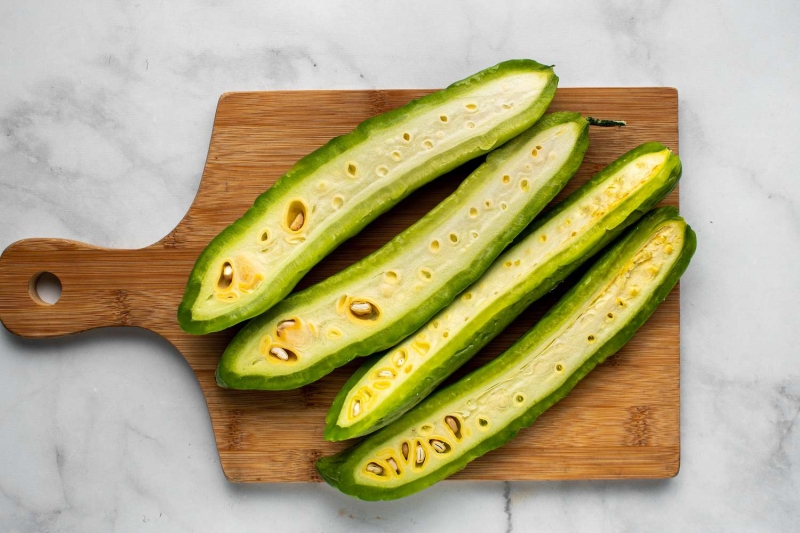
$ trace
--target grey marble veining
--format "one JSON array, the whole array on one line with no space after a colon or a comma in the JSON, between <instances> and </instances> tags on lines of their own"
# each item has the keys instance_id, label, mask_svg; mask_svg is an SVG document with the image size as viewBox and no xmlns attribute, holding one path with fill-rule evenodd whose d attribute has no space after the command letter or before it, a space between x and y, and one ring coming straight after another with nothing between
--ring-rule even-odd
<instances>
[{"instance_id":1,"label":"grey marble veining","mask_svg":"<svg viewBox=\"0 0 800 533\"><path fill-rule=\"evenodd\" d=\"M203 397L186 363L167 342L148 332L112 329L47 341L27 341L0 330L0 528L4 531L482 531L795 531L800 520L800 352L795 338L800 326L800 182L797 178L800 113L796 95L800 86L800 4L793 2L656 1L566 2L217 2L61 2L52 0L32 3L3 2L0 13L0 249L21 238L43 236L68 238L105 246L138 247L156 241L174 227L190 205L200 179L217 98L225 91L268 89L438 87L509 57L529 57L555 65L563 86L673 85L680 90L682 212L698 233L699 249L682 283L681 472L675 479L658 481L526 483L447 482L398 503L361 503L322 485L233 485L222 475Z\"/></svg>"}]
</instances>

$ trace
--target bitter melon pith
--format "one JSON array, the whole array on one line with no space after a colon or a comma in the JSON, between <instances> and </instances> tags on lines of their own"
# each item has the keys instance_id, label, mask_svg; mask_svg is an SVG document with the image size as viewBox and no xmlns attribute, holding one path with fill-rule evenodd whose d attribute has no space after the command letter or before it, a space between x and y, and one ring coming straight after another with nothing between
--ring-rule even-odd
<instances>
[{"instance_id":1,"label":"bitter melon pith","mask_svg":"<svg viewBox=\"0 0 800 533\"><path fill-rule=\"evenodd\" d=\"M184 331L195 334L218 331L263 313L285 297L310 268L343 242L418 187L469 160L487 152L530 127L544 113L554 95L558 78L551 68L530 60L513 60L502 63L398 109L367 120L350 133L336 138L299 161L254 203L244 216L216 236L200 255L190 275L177 317Z\"/></svg>"},{"instance_id":2,"label":"bitter melon pith","mask_svg":"<svg viewBox=\"0 0 800 533\"><path fill-rule=\"evenodd\" d=\"M329 440L342 440L367 434L386 425L425 398L437 386L499 333L525 308L547 292L668 194L680 178L681 166L678 157L660 143L647 143L618 158L524 232L528 235L507 251L472 285L417 332L387 352L368 361L353 375L336 397L326 419L325 437ZM421 343L429 348L423 352L416 349Z\"/></svg>"},{"instance_id":3,"label":"bitter melon pith","mask_svg":"<svg viewBox=\"0 0 800 533\"><path fill-rule=\"evenodd\" d=\"M504 444L570 391L588 372L622 347L668 294L688 265L696 246L695 234L673 208L662 208L645 217L600 259L566 295L527 333L502 355L450 386L434 394L391 424L371 435L354 447L337 455L320 459L315 465L323 478L346 494L369 500L396 499L419 491L460 470L474 459Z\"/></svg>"},{"instance_id":4,"label":"bitter melon pith","mask_svg":"<svg viewBox=\"0 0 800 533\"><path fill-rule=\"evenodd\" d=\"M374 253L322 282L292 296L250 322L233 340L224 353L217 369L217 380L220 385L240 389L290 389L314 381L357 356L365 356L392 346L417 329L479 276L564 185L579 167L588 144L587 121L578 114L561 112L546 116L530 129L488 156L485 163L464 180L457 190L421 219ZM429 346L420 341L414 348L423 351Z\"/></svg>"}]
</instances>

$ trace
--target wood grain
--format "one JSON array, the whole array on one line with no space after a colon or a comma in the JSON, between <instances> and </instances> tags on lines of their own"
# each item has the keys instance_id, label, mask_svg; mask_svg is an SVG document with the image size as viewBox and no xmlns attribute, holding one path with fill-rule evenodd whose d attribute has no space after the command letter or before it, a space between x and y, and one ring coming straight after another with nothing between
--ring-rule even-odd
<instances>
[{"instance_id":1,"label":"wood grain","mask_svg":"<svg viewBox=\"0 0 800 533\"><path fill-rule=\"evenodd\" d=\"M213 375L219 356L236 329L200 337L183 334L176 321L176 311L188 275L198 254L214 235L244 213L258 194L270 186L296 160L365 119L431 92L423 90L228 93L220 98L203 176L195 202L179 225L159 242L140 250L114 250L58 239L28 239L11 244L0 257L0 319L8 330L24 337L53 337L105 326L132 326L150 329L167 338L184 356L196 374L207 401L225 476L236 482L319 481L312 462L319 457L343 449L347 444L326 443L322 438L324 416L337 391L360 362L354 362L318 382L298 390L282 392L242 392L219 389ZM651 319L622 351L594 371L567 397L506 446L470 464L457 478L505 480L666 477L676 475L679 465L679 299L677 287ZM644 141L660 141L678 151L677 92L668 88L559 89L550 110L570 110L597 117L627 120L627 128L591 128L591 145L581 170L558 198L562 198L613 159ZM372 252L435 205L456 187L474 164L450 174L416 192L314 268L297 289L318 281ZM500 353L534 323L565 289L560 290L531 307L459 374L473 368ZM32 279L45 270L59 277L64 288L56 305L45 305L31 291ZM677 206L677 189L665 202Z\"/></svg>"}]
</instances>

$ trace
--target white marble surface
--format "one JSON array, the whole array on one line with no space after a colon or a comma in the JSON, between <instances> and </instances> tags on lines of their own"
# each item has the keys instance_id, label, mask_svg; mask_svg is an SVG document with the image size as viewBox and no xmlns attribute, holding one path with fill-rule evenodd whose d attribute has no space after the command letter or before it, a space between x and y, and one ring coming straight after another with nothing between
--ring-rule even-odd
<instances>
[{"instance_id":1,"label":"white marble surface","mask_svg":"<svg viewBox=\"0 0 800 533\"><path fill-rule=\"evenodd\" d=\"M799 166L800 4L789 0L766 2L675 1L639 2L392 2L163 2L49 1L0 2L0 249L25 236L63 237L113 247L142 247L160 238L182 218L198 186L218 94L232 90L269 89L436 87L513 56L555 63L563 86L670 85L680 90L682 211L698 232L699 250L682 283L682 468L675 480L640 482L496 483L448 482L401 502L369 504L350 499L321 484L233 486L221 472L203 396L182 357L164 340L143 331L106 330L50 341L23 341L0 329L0 531L484 531L797 531L800 515L800 356L795 334L800 330L800 191Z\"/></svg>"}]
</instances>

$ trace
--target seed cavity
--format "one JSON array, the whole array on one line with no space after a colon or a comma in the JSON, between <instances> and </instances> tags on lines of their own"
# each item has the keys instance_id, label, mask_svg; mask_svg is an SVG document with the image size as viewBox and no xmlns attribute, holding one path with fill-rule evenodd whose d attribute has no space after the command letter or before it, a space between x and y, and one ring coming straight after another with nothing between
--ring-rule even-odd
<instances>
[{"instance_id":1,"label":"seed cavity","mask_svg":"<svg viewBox=\"0 0 800 533\"><path fill-rule=\"evenodd\" d=\"M389 169L385 166L381 166L377 167L376 172L378 176L383 177L387 175L389 171Z\"/></svg>"},{"instance_id":2,"label":"seed cavity","mask_svg":"<svg viewBox=\"0 0 800 533\"><path fill-rule=\"evenodd\" d=\"M500 203L501 210L506 210L508 206L507 203L503 202Z\"/></svg>"},{"instance_id":3,"label":"seed cavity","mask_svg":"<svg viewBox=\"0 0 800 533\"><path fill-rule=\"evenodd\" d=\"M508 110L512 108L513 107L513 103L505 103L502 105L503 109Z\"/></svg>"},{"instance_id":4,"label":"seed cavity","mask_svg":"<svg viewBox=\"0 0 800 533\"><path fill-rule=\"evenodd\" d=\"M478 421L479 426L483 428L487 427L489 423L487 419L483 418L479 418Z\"/></svg>"},{"instance_id":5,"label":"seed cavity","mask_svg":"<svg viewBox=\"0 0 800 533\"><path fill-rule=\"evenodd\" d=\"M411 347L420 355L423 356L427 354L430 349L430 343L420 340L416 340L411 343Z\"/></svg>"},{"instance_id":6,"label":"seed cavity","mask_svg":"<svg viewBox=\"0 0 800 533\"><path fill-rule=\"evenodd\" d=\"M609 319L613 319L614 317L613 313L611 312L610 311L607 315L607 316Z\"/></svg>"},{"instance_id":7,"label":"seed cavity","mask_svg":"<svg viewBox=\"0 0 800 533\"><path fill-rule=\"evenodd\" d=\"M283 330L292 327L296 325L296 321L293 319L287 319L279 322L276 328L276 335L281 338Z\"/></svg>"},{"instance_id":8,"label":"seed cavity","mask_svg":"<svg viewBox=\"0 0 800 533\"><path fill-rule=\"evenodd\" d=\"M395 459L391 457L387 459L387 462L390 468L394 471L396 475L400 475L401 472Z\"/></svg>"},{"instance_id":9,"label":"seed cavity","mask_svg":"<svg viewBox=\"0 0 800 533\"><path fill-rule=\"evenodd\" d=\"M400 161L402 156L401 152L399 151L393 151L392 154L392 158L396 161Z\"/></svg>"},{"instance_id":10,"label":"seed cavity","mask_svg":"<svg viewBox=\"0 0 800 533\"><path fill-rule=\"evenodd\" d=\"M455 233L450 233L449 235L449 239L453 244L458 243L459 240L459 236Z\"/></svg>"},{"instance_id":11,"label":"seed cavity","mask_svg":"<svg viewBox=\"0 0 800 533\"><path fill-rule=\"evenodd\" d=\"M421 267L419 270L419 274L421 278L425 281L429 281L432 279L433 275L433 271L430 269L425 267Z\"/></svg>"},{"instance_id":12,"label":"seed cavity","mask_svg":"<svg viewBox=\"0 0 800 533\"><path fill-rule=\"evenodd\" d=\"M436 439L429 439L429 443L436 452L441 454L449 452L451 450L451 446L447 443L443 441Z\"/></svg>"},{"instance_id":13,"label":"seed cavity","mask_svg":"<svg viewBox=\"0 0 800 533\"><path fill-rule=\"evenodd\" d=\"M376 305L364 300L352 300L348 307L351 315L360 320L370 320L372 321L377 320L380 314Z\"/></svg>"},{"instance_id":14,"label":"seed cavity","mask_svg":"<svg viewBox=\"0 0 800 533\"><path fill-rule=\"evenodd\" d=\"M383 380L379 381L376 381L372 384L375 389L380 390L384 390L388 389L391 385L391 383L387 381Z\"/></svg>"},{"instance_id":15,"label":"seed cavity","mask_svg":"<svg viewBox=\"0 0 800 533\"><path fill-rule=\"evenodd\" d=\"M398 274L394 271L391 271L391 270L384 273L384 277L386 282L391 283L393 284L398 282L399 278Z\"/></svg>"},{"instance_id":16,"label":"seed cavity","mask_svg":"<svg viewBox=\"0 0 800 533\"><path fill-rule=\"evenodd\" d=\"M384 476L384 468L378 464L374 462L370 462L366 467L367 471L374 474L378 476Z\"/></svg>"},{"instance_id":17,"label":"seed cavity","mask_svg":"<svg viewBox=\"0 0 800 533\"><path fill-rule=\"evenodd\" d=\"M561 363L557 363L559 364L556 364L555 368L557 372L562 372L564 368L562 364Z\"/></svg>"},{"instance_id":18,"label":"seed cavity","mask_svg":"<svg viewBox=\"0 0 800 533\"><path fill-rule=\"evenodd\" d=\"M473 207L471 207L469 211L469 215L473 218L477 217L479 213L477 208Z\"/></svg>"},{"instance_id":19,"label":"seed cavity","mask_svg":"<svg viewBox=\"0 0 800 533\"><path fill-rule=\"evenodd\" d=\"M380 378L395 378L396 376L395 372L393 370L389 369L384 369L375 374Z\"/></svg>"},{"instance_id":20,"label":"seed cavity","mask_svg":"<svg viewBox=\"0 0 800 533\"><path fill-rule=\"evenodd\" d=\"M431 251L436 252L440 249L440 244L438 240L433 240L430 245L430 247Z\"/></svg>"},{"instance_id":21,"label":"seed cavity","mask_svg":"<svg viewBox=\"0 0 800 533\"><path fill-rule=\"evenodd\" d=\"M271 356L271 359L276 360L282 362L296 362L298 358L296 354L292 351L286 348L281 347L277 346L273 346L269 351L269 355Z\"/></svg>"},{"instance_id":22,"label":"seed cavity","mask_svg":"<svg viewBox=\"0 0 800 533\"><path fill-rule=\"evenodd\" d=\"M595 341L595 337L594 335L590 335L587 337L587 341L589 342L593 342Z\"/></svg>"},{"instance_id":23,"label":"seed cavity","mask_svg":"<svg viewBox=\"0 0 800 533\"><path fill-rule=\"evenodd\" d=\"M504 184L508 184L509 183L511 179L509 175L503 175L502 179L502 183Z\"/></svg>"},{"instance_id":24,"label":"seed cavity","mask_svg":"<svg viewBox=\"0 0 800 533\"><path fill-rule=\"evenodd\" d=\"M545 242L547 241L547 235L543 234L539 237L540 242L544 243Z\"/></svg>"},{"instance_id":25,"label":"seed cavity","mask_svg":"<svg viewBox=\"0 0 800 533\"><path fill-rule=\"evenodd\" d=\"M534 158L538 156L538 151L537 149L533 149L531 153L532 157L534 157Z\"/></svg>"},{"instance_id":26,"label":"seed cavity","mask_svg":"<svg viewBox=\"0 0 800 533\"><path fill-rule=\"evenodd\" d=\"M432 149L434 145L432 140L427 139L429 140L425 140L422 144L423 148L428 149Z\"/></svg>"},{"instance_id":27,"label":"seed cavity","mask_svg":"<svg viewBox=\"0 0 800 533\"><path fill-rule=\"evenodd\" d=\"M232 284L233 276L233 265L229 262L225 262L222 267L220 275L217 286L221 290L225 290L229 288Z\"/></svg>"},{"instance_id":28,"label":"seed cavity","mask_svg":"<svg viewBox=\"0 0 800 533\"><path fill-rule=\"evenodd\" d=\"M476 239L479 237L479 233L477 231L473 230L471 232L470 230L470 235L474 241Z\"/></svg>"},{"instance_id":29,"label":"seed cavity","mask_svg":"<svg viewBox=\"0 0 800 533\"><path fill-rule=\"evenodd\" d=\"M411 140L411 136L410 134L406 132L405 134L404 132L402 136L405 141L408 142Z\"/></svg>"},{"instance_id":30,"label":"seed cavity","mask_svg":"<svg viewBox=\"0 0 800 533\"><path fill-rule=\"evenodd\" d=\"M264 230L261 234L260 236L260 240L261 242L265 242L269 240L270 234L268 230Z\"/></svg>"},{"instance_id":31,"label":"seed cavity","mask_svg":"<svg viewBox=\"0 0 800 533\"><path fill-rule=\"evenodd\" d=\"M407 353L404 349L400 349L393 357L393 362L397 368L402 368L406 361L407 357Z\"/></svg>"},{"instance_id":32,"label":"seed cavity","mask_svg":"<svg viewBox=\"0 0 800 533\"><path fill-rule=\"evenodd\" d=\"M518 403L522 403L524 400L524 396L520 394L516 395L515 399Z\"/></svg>"},{"instance_id":33,"label":"seed cavity","mask_svg":"<svg viewBox=\"0 0 800 533\"><path fill-rule=\"evenodd\" d=\"M445 115L440 115L439 119L442 123L446 123L448 121L448 117Z\"/></svg>"},{"instance_id":34,"label":"seed cavity","mask_svg":"<svg viewBox=\"0 0 800 533\"><path fill-rule=\"evenodd\" d=\"M415 459L415 466L421 466L424 464L427 455L424 448L421 443L417 442L416 446Z\"/></svg>"},{"instance_id":35,"label":"seed cavity","mask_svg":"<svg viewBox=\"0 0 800 533\"><path fill-rule=\"evenodd\" d=\"M328 338L333 339L337 339L341 337L342 336L342 332L337 328L331 326L326 330L326 334Z\"/></svg>"},{"instance_id":36,"label":"seed cavity","mask_svg":"<svg viewBox=\"0 0 800 533\"><path fill-rule=\"evenodd\" d=\"M455 438L459 440L462 438L461 431L461 423L458 418L451 415L445 416L445 422L447 426L453 434Z\"/></svg>"},{"instance_id":37,"label":"seed cavity","mask_svg":"<svg viewBox=\"0 0 800 533\"><path fill-rule=\"evenodd\" d=\"M468 121L465 123L465 127L468 129L473 129L475 126L474 122L470 121Z\"/></svg>"},{"instance_id":38,"label":"seed cavity","mask_svg":"<svg viewBox=\"0 0 800 533\"><path fill-rule=\"evenodd\" d=\"M470 112L474 112L477 111L478 107L475 103L469 103L465 105L465 109Z\"/></svg>"},{"instance_id":39,"label":"seed cavity","mask_svg":"<svg viewBox=\"0 0 800 533\"><path fill-rule=\"evenodd\" d=\"M332 205L335 209L338 209L342 207L344 203L344 198L340 195L337 195L333 196L331 201Z\"/></svg>"},{"instance_id":40,"label":"seed cavity","mask_svg":"<svg viewBox=\"0 0 800 533\"><path fill-rule=\"evenodd\" d=\"M463 298L466 302L467 301L471 300L473 296L471 292L468 292L464 294Z\"/></svg>"},{"instance_id":41,"label":"seed cavity","mask_svg":"<svg viewBox=\"0 0 800 533\"><path fill-rule=\"evenodd\" d=\"M361 400L359 399L355 399L352 404L351 411L351 416L353 417L357 417L360 415L361 411Z\"/></svg>"},{"instance_id":42,"label":"seed cavity","mask_svg":"<svg viewBox=\"0 0 800 533\"><path fill-rule=\"evenodd\" d=\"M527 179L524 179L520 181L520 189L525 192L527 192L529 189L529 183Z\"/></svg>"},{"instance_id":43,"label":"seed cavity","mask_svg":"<svg viewBox=\"0 0 800 533\"><path fill-rule=\"evenodd\" d=\"M286 225L291 232L298 232L303 228L306 223L307 217L307 210L304 202L300 200L295 200L291 202L287 211L286 220Z\"/></svg>"},{"instance_id":44,"label":"seed cavity","mask_svg":"<svg viewBox=\"0 0 800 533\"><path fill-rule=\"evenodd\" d=\"M356 164L351 162L349 162L346 167L346 171L349 176L353 178L356 178L358 173L358 168Z\"/></svg>"},{"instance_id":45,"label":"seed cavity","mask_svg":"<svg viewBox=\"0 0 800 533\"><path fill-rule=\"evenodd\" d=\"M408 461L409 457L410 448L408 443L407 442L403 442L401 446L401 453L405 461Z\"/></svg>"}]
</instances>

